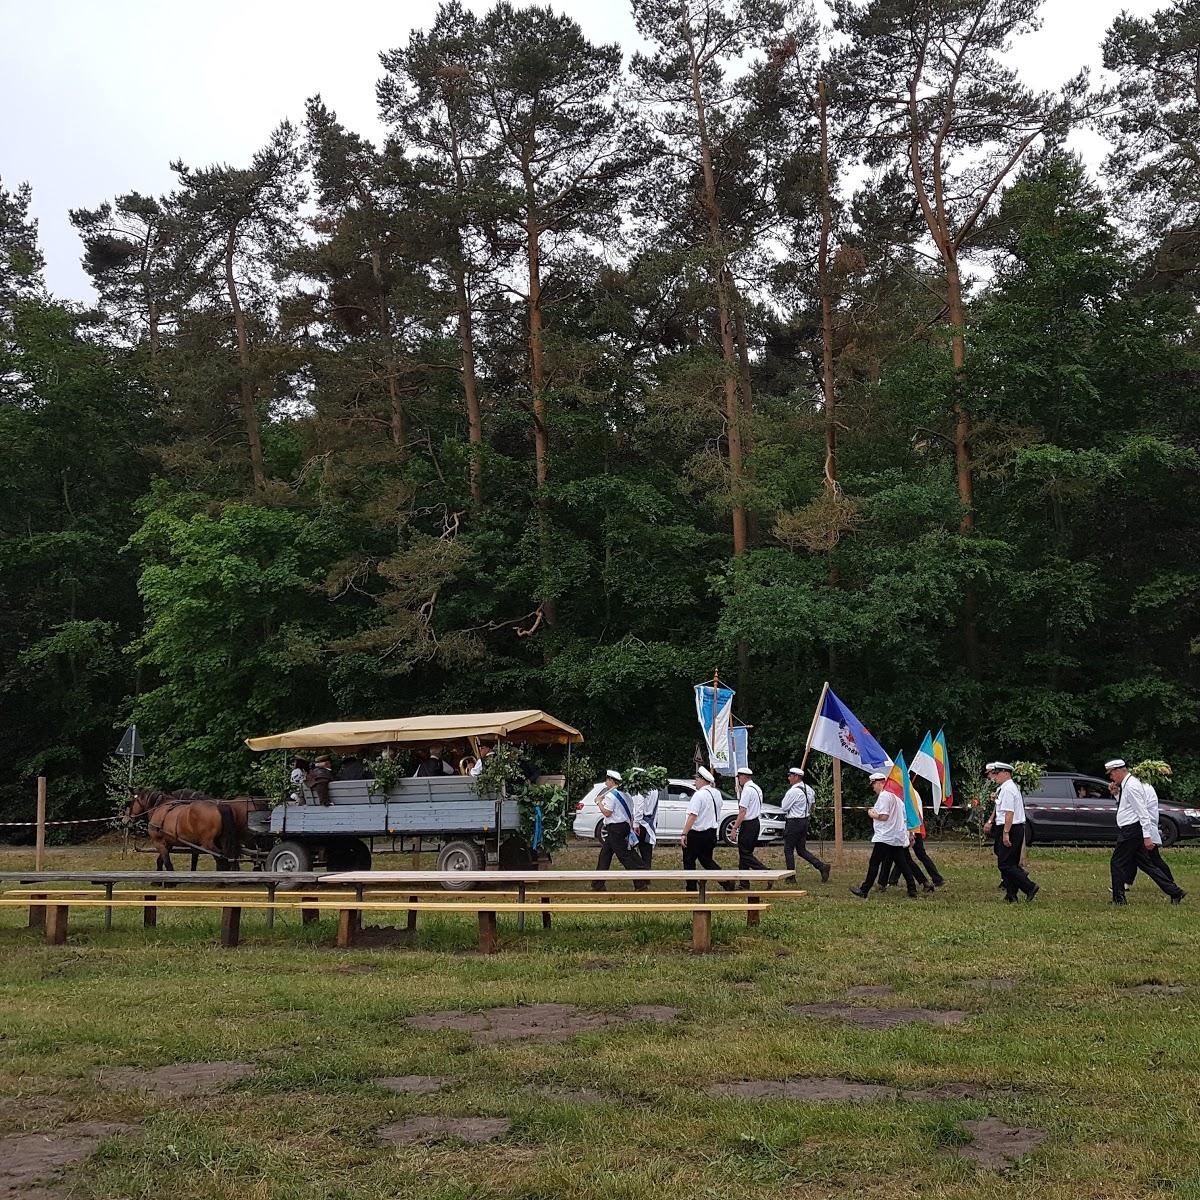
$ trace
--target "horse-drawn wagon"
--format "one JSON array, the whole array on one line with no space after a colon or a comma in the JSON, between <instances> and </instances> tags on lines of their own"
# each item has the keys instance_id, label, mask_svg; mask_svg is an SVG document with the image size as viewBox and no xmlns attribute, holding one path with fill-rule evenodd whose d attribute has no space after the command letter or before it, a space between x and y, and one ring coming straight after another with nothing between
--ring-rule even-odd
<instances>
[{"instance_id":1,"label":"horse-drawn wagon","mask_svg":"<svg viewBox=\"0 0 1200 1200\"><path fill-rule=\"evenodd\" d=\"M266 845L266 869L277 872L307 871L321 864L337 870L369 870L374 854L406 851L436 853L438 870L478 871L493 865L517 869L530 864L530 847L522 832L518 801L498 792L479 787L475 778L459 773L389 779L334 779L327 784L327 803L319 803L309 794L303 803L290 801L250 816L249 829L260 845ZM538 709L508 712L327 723L273 735L247 739L247 747L258 752L283 751L289 756L303 752L336 751L355 756L456 745L478 759L486 747L502 744L564 747L569 760L570 747L583 741L579 731Z\"/></svg>"}]
</instances>

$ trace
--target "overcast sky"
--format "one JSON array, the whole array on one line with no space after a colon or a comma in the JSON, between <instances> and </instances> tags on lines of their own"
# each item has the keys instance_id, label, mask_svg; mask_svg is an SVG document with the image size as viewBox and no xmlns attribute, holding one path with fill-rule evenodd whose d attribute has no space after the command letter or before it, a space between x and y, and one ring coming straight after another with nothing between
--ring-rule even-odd
<instances>
[{"instance_id":1,"label":"overcast sky","mask_svg":"<svg viewBox=\"0 0 1200 1200\"><path fill-rule=\"evenodd\" d=\"M378 133L374 102L378 51L404 43L410 29L428 25L438 0L204 0L0 0L0 176L6 187L30 181L51 290L63 298L88 299L93 295L79 264L80 244L66 217L70 207L92 207L119 192L159 193L172 187L171 159L179 158L191 165L245 161L284 116L300 121L305 99L318 91L346 124L364 133ZM1121 9L1146 14L1163 5L1157 0L1045 0L1043 29L1019 47L1016 61L1032 86L1053 87L1085 65L1099 66L1099 46L1107 26ZM628 50L637 40L625 0L555 0L555 7L575 17L592 40L618 41ZM1100 152L1094 142L1080 147L1093 162ZM482 13L489 0L467 0L468 6Z\"/></svg>"}]
</instances>

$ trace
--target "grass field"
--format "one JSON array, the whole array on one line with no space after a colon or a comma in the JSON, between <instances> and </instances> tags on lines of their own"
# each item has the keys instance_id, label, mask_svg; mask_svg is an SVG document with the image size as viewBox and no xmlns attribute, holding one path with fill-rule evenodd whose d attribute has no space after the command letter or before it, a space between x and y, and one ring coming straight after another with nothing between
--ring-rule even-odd
<instances>
[{"instance_id":1,"label":"grass field","mask_svg":"<svg viewBox=\"0 0 1200 1200\"><path fill-rule=\"evenodd\" d=\"M501 918L502 953L476 955L473 917L425 917L412 948L333 950L334 919L303 928L289 915L268 933L262 915L245 914L239 950L216 946L217 915L160 911L157 931L143 931L138 911L119 912L108 934L99 910L72 914L70 943L49 948L24 928L24 912L0 913L0 1135L101 1121L131 1124L45 1192L7 1190L0 1161L0 1197L353 1198L592 1200L793 1197L1200 1197L1200 851L1167 852L1179 881L1194 894L1178 908L1141 879L1124 910L1106 905L1107 854L1092 850L1034 851L1031 872L1044 889L1034 904L1003 905L988 853L965 846L936 853L950 886L914 902L892 892L863 903L845 890L862 876L858 849L826 888L806 869L807 898L774 906L755 931L731 914L714 922L715 953L693 956L688 917L556 917L554 930L516 933L513 918ZM404 1020L413 1014L551 1002L611 1013L636 1005L673 1005L682 1015L665 1026L637 1020L570 1037L477 1044L466 1031L413 1029ZM725 1081L835 1077L914 1088L975 1084L974 1099L890 1099L868 1102L728 1098L706 1090ZM234 1060L255 1065L255 1073L214 1094L180 1099L96 1084L98 1069ZM891 984L893 993L850 1001L857 1007L965 1010L961 1023L877 1029L789 1012L788 1005L846 1000L849 987ZM493 1142L381 1145L376 1129L415 1115L509 1118L511 1127ZM961 1122L985 1118L1045 1132L1043 1143L1005 1172L982 1168L957 1153L971 1136ZM47 868L145 867L111 850L52 850ZM452 1082L436 1094L394 1095L372 1080L411 1074L444 1076ZM30 850L0 851L0 870L31 867ZM592 866L584 847L556 858L556 866ZM599 1090L598 1104L552 1092ZM1178 985L1183 991L1132 991L1142 984Z\"/></svg>"}]
</instances>

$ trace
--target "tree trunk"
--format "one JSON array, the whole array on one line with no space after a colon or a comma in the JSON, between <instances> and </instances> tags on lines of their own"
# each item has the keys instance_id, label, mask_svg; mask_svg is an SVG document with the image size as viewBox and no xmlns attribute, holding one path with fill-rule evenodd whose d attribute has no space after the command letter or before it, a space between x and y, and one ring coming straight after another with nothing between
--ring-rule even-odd
<instances>
[{"instance_id":1,"label":"tree trunk","mask_svg":"<svg viewBox=\"0 0 1200 1200\"><path fill-rule=\"evenodd\" d=\"M827 121L827 95L825 81L821 79L818 83L822 193L821 198L821 226L818 263L819 287L822 324L822 375L824 402L825 457L824 468L824 486L832 494L838 491L836 463L836 440L832 301L829 266L829 255L832 227Z\"/></svg>"},{"instance_id":2,"label":"tree trunk","mask_svg":"<svg viewBox=\"0 0 1200 1200\"><path fill-rule=\"evenodd\" d=\"M255 391L252 379L245 318L238 295L234 273L234 255L236 244L236 227L229 231L226 242L225 255L225 271L228 296L234 320L239 355L241 407L249 451L255 489L260 492L265 489L266 481L260 429L256 405Z\"/></svg>"},{"instance_id":3,"label":"tree trunk","mask_svg":"<svg viewBox=\"0 0 1200 1200\"><path fill-rule=\"evenodd\" d=\"M372 273L378 299L378 318L384 353L384 366L390 410L390 428L392 441L397 448L398 458L402 463L407 457L406 419L398 382L398 364L394 351L391 314L383 283L381 251L376 247L371 250Z\"/></svg>"},{"instance_id":4,"label":"tree trunk","mask_svg":"<svg viewBox=\"0 0 1200 1200\"><path fill-rule=\"evenodd\" d=\"M954 446L958 490L964 510L960 525L960 533L971 533L974 529L973 486L969 439L970 435L970 419L965 402L965 331L961 279L956 255L950 254L946 262L948 317L950 323L954 395L953 406L955 417Z\"/></svg>"},{"instance_id":5,"label":"tree trunk","mask_svg":"<svg viewBox=\"0 0 1200 1200\"><path fill-rule=\"evenodd\" d=\"M481 411L477 388L472 313L465 269L460 265L456 273L456 280L459 310L458 315L458 328L462 350L463 376L463 389L467 412L469 439L471 445L470 472L470 492L472 505L477 508L483 506L481 453L483 442Z\"/></svg>"},{"instance_id":6,"label":"tree trunk","mask_svg":"<svg viewBox=\"0 0 1200 1200\"><path fill-rule=\"evenodd\" d=\"M732 533L734 555L744 554L748 544L746 512L742 495L743 455L738 387L739 371L731 319L732 303L731 287L732 279L725 261L721 240L720 214L707 125L706 105L700 83L700 70L690 29L687 36L690 59L690 75L700 149L704 188L704 207L706 212L716 285L717 313L725 375L723 386L732 511Z\"/></svg>"}]
</instances>

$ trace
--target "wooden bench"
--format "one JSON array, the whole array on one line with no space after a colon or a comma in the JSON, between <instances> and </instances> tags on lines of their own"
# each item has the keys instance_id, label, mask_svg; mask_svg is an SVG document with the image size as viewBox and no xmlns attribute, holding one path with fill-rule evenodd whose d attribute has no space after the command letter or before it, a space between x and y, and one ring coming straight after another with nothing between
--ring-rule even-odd
<instances>
[{"instance_id":1,"label":"wooden bench","mask_svg":"<svg viewBox=\"0 0 1200 1200\"><path fill-rule=\"evenodd\" d=\"M228 896L192 900L181 896L155 900L158 907L196 910L221 908L221 945L232 948L239 944L242 909L281 911L313 910L337 912L339 920L337 946L350 947L359 929L362 911L423 911L436 912L475 911L479 927L479 948L482 953L495 953L499 947L496 914L534 912L549 915L543 903L498 902L472 893L471 898L393 902L383 901L352 901L340 898L314 900L309 893L290 901L235 898L237 903L227 904ZM549 912L607 913L616 912L641 914L691 912L693 949L699 952L711 951L711 922L713 911L761 912L770 906L762 903L679 903L580 901L556 901L549 906ZM47 943L60 946L66 941L70 908L135 908L144 906L144 898L54 896L38 900L31 897L0 898L0 907L38 906L46 912L45 933Z\"/></svg>"}]
</instances>

